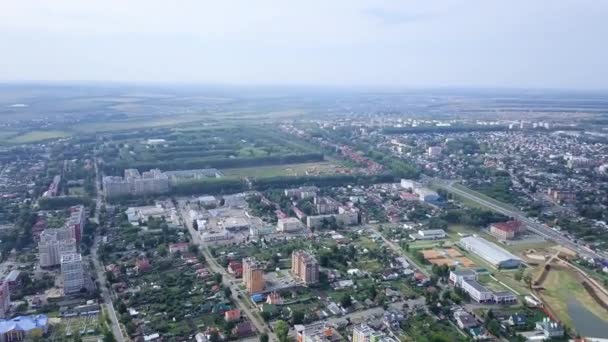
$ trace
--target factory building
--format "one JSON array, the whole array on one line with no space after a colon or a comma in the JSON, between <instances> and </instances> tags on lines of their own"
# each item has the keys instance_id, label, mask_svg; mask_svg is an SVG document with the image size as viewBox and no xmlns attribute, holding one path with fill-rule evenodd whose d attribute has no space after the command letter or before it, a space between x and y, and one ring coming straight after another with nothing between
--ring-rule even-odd
<instances>
[{"instance_id":1,"label":"factory building","mask_svg":"<svg viewBox=\"0 0 608 342\"><path fill-rule=\"evenodd\" d=\"M458 243L462 248L471 252L477 255L492 265L497 268L517 268L522 263L521 259L504 249L495 244L477 236L469 236L461 239Z\"/></svg>"}]
</instances>

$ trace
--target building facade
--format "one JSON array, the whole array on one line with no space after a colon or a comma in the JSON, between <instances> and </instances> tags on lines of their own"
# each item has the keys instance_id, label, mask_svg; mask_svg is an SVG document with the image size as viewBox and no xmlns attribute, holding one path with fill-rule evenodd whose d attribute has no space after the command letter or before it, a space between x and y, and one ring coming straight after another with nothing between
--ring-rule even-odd
<instances>
[{"instance_id":1,"label":"building facade","mask_svg":"<svg viewBox=\"0 0 608 342\"><path fill-rule=\"evenodd\" d=\"M77 253L73 253L69 254L65 254L61 256L61 273L63 277L63 286L65 294L76 293L80 291L84 286L84 274L83 263L81 254Z\"/></svg>"},{"instance_id":2,"label":"building facade","mask_svg":"<svg viewBox=\"0 0 608 342\"><path fill-rule=\"evenodd\" d=\"M319 267L318 263L316 259L311 253L304 251L294 251L292 254L292 265L291 269L293 276L303 282L307 285L315 284L319 282Z\"/></svg>"},{"instance_id":3,"label":"building facade","mask_svg":"<svg viewBox=\"0 0 608 342\"><path fill-rule=\"evenodd\" d=\"M261 292L265 289L264 274L264 268L262 264L256 260L252 258L244 258L243 261L243 282L247 289L248 293L256 293Z\"/></svg>"},{"instance_id":4,"label":"building facade","mask_svg":"<svg viewBox=\"0 0 608 342\"><path fill-rule=\"evenodd\" d=\"M40 240L38 244L38 250L40 266L43 267L51 267L61 265L61 256L64 254L76 253L76 241L74 238L70 238L68 233L66 231L58 229L51 230L45 230L40 236Z\"/></svg>"}]
</instances>

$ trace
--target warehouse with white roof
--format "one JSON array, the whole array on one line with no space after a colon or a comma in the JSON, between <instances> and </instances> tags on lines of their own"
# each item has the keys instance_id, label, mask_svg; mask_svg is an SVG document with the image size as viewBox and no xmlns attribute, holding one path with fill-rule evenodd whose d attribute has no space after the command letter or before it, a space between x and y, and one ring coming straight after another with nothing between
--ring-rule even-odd
<instances>
[{"instance_id":1,"label":"warehouse with white roof","mask_svg":"<svg viewBox=\"0 0 608 342\"><path fill-rule=\"evenodd\" d=\"M459 245L464 249L477 255L489 263L498 268L517 268L522 263L521 259L504 249L495 244L477 236L464 237L459 241Z\"/></svg>"}]
</instances>

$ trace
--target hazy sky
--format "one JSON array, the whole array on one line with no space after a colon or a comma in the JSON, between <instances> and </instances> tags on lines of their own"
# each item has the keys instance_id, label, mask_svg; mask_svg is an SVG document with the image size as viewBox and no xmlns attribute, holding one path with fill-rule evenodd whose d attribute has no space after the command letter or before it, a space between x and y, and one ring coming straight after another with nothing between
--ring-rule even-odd
<instances>
[{"instance_id":1,"label":"hazy sky","mask_svg":"<svg viewBox=\"0 0 608 342\"><path fill-rule=\"evenodd\" d=\"M356 86L482 86L608 89L608 0L473 0L469 1L433 0L358 1L354 0L257 1L151 0L0 0L0 80L91 80L261 84L294 84Z\"/></svg>"}]
</instances>

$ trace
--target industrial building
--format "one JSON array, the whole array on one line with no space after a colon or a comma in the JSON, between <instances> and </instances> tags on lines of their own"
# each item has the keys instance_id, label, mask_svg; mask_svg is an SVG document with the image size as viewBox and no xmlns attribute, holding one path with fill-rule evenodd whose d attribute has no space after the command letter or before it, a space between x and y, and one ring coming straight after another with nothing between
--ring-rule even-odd
<instances>
[{"instance_id":1,"label":"industrial building","mask_svg":"<svg viewBox=\"0 0 608 342\"><path fill-rule=\"evenodd\" d=\"M495 244L477 236L469 236L461 239L458 243L462 248L477 255L495 267L500 268L517 268L522 263L521 259L504 249Z\"/></svg>"},{"instance_id":2,"label":"industrial building","mask_svg":"<svg viewBox=\"0 0 608 342\"><path fill-rule=\"evenodd\" d=\"M432 229L430 230L419 230L417 233L408 235L414 240L432 240L443 239L447 236L445 231L441 229Z\"/></svg>"},{"instance_id":3,"label":"industrial building","mask_svg":"<svg viewBox=\"0 0 608 342\"><path fill-rule=\"evenodd\" d=\"M264 273L264 267L261 263L256 260L252 258L244 258L243 261L243 283L247 289L250 294L261 292L265 289Z\"/></svg>"},{"instance_id":4,"label":"industrial building","mask_svg":"<svg viewBox=\"0 0 608 342\"><path fill-rule=\"evenodd\" d=\"M67 294L79 292L84 286L84 274L83 263L81 254L77 253L73 253L69 254L65 254L61 256L61 273L63 277L63 282L64 294Z\"/></svg>"},{"instance_id":5,"label":"industrial building","mask_svg":"<svg viewBox=\"0 0 608 342\"><path fill-rule=\"evenodd\" d=\"M305 251L294 251L292 254L292 262L291 271L294 277L294 278L298 279L307 285L314 284L318 283L319 279L319 267L318 263L316 259L312 254Z\"/></svg>"}]
</instances>

